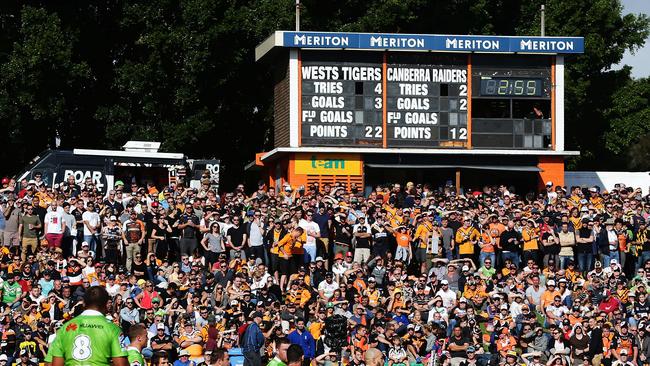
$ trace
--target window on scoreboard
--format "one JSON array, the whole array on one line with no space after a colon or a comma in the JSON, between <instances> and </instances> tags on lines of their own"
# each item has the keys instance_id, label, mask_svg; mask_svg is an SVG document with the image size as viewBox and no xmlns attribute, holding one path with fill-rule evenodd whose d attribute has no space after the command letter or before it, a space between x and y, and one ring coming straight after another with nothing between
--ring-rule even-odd
<instances>
[{"instance_id":1,"label":"window on scoreboard","mask_svg":"<svg viewBox=\"0 0 650 366\"><path fill-rule=\"evenodd\" d=\"M472 99L472 136L473 146L477 148L533 149L550 149L552 142L551 138L552 130L550 115L551 111L551 104L549 99Z\"/></svg>"}]
</instances>

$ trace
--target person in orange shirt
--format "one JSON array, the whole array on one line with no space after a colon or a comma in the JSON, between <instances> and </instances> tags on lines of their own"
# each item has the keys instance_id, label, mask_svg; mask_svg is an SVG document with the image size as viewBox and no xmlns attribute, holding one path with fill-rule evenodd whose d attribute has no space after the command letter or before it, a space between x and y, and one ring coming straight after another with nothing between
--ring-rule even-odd
<instances>
[{"instance_id":1,"label":"person in orange shirt","mask_svg":"<svg viewBox=\"0 0 650 366\"><path fill-rule=\"evenodd\" d=\"M457 230L455 238L455 242L459 249L459 254L461 258L474 260L474 246L478 241L480 237L480 234L476 228L471 225L471 218L466 217L463 222L463 226Z\"/></svg>"},{"instance_id":2,"label":"person in orange shirt","mask_svg":"<svg viewBox=\"0 0 650 366\"><path fill-rule=\"evenodd\" d=\"M480 248L479 259L479 264L485 263L485 259L489 258L491 260L491 264L495 262L495 250L498 245L499 236L493 237L493 230L491 230L489 225L484 225L481 234L481 238L478 243Z\"/></svg>"},{"instance_id":3,"label":"person in orange shirt","mask_svg":"<svg viewBox=\"0 0 650 366\"><path fill-rule=\"evenodd\" d=\"M298 307L303 308L308 301L310 300L311 296L310 292L306 289L301 287L300 281L296 280L292 281L285 300L289 303L292 303Z\"/></svg>"},{"instance_id":4,"label":"person in orange shirt","mask_svg":"<svg viewBox=\"0 0 650 366\"><path fill-rule=\"evenodd\" d=\"M547 280L546 289L542 294L540 300L540 307L543 313L546 313L546 307L553 303L555 296L561 296L561 293L557 289L555 280Z\"/></svg>"},{"instance_id":5,"label":"person in orange shirt","mask_svg":"<svg viewBox=\"0 0 650 366\"><path fill-rule=\"evenodd\" d=\"M527 219L525 228L522 230L523 248L523 261L525 262L531 259L536 262L538 262L539 256L539 245L538 241L539 237L539 229L535 227L535 222L531 219Z\"/></svg>"},{"instance_id":6,"label":"person in orange shirt","mask_svg":"<svg viewBox=\"0 0 650 366\"><path fill-rule=\"evenodd\" d=\"M278 252L278 271L281 275L280 280L280 288L284 288L288 276L291 271L290 271L293 248L302 236L304 232L303 228L297 227L284 236L276 245Z\"/></svg>"},{"instance_id":7,"label":"person in orange shirt","mask_svg":"<svg viewBox=\"0 0 650 366\"><path fill-rule=\"evenodd\" d=\"M398 226L393 232L396 239L397 245L395 259L399 261L403 261L408 263L412 257L411 241L411 237L406 227L404 226Z\"/></svg>"},{"instance_id":8,"label":"person in orange shirt","mask_svg":"<svg viewBox=\"0 0 650 366\"><path fill-rule=\"evenodd\" d=\"M517 342L513 336L512 336L507 328L503 328L499 333L499 337L496 341L497 350L504 359L509 351L514 351L517 344Z\"/></svg>"}]
</instances>

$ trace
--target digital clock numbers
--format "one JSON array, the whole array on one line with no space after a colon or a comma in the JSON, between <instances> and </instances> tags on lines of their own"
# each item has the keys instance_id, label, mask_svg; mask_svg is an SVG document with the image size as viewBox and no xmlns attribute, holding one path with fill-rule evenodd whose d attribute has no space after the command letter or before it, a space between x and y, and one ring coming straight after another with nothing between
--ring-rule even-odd
<instances>
[{"instance_id":1,"label":"digital clock numbers","mask_svg":"<svg viewBox=\"0 0 650 366\"><path fill-rule=\"evenodd\" d=\"M542 95L542 79L522 78L482 78L480 88L480 96L513 97L538 97Z\"/></svg>"}]
</instances>

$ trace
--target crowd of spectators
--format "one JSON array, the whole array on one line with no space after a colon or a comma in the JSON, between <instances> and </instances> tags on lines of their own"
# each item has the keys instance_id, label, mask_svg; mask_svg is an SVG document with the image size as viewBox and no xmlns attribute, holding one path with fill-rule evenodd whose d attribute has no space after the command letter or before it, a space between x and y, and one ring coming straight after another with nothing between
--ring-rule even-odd
<instances>
[{"instance_id":1,"label":"crowd of spectators","mask_svg":"<svg viewBox=\"0 0 650 366\"><path fill-rule=\"evenodd\" d=\"M227 350L240 349L246 365L363 365L377 348L390 365L522 365L650 365L650 302L647 298L650 267L649 197L621 184L609 192L596 187L561 187L549 182L544 192L519 195L505 186L484 187L482 192L409 183L376 186L368 193L354 186L268 187L261 183L251 193L242 185L228 193L212 190L207 171L198 190L179 182L162 188L138 181L117 182L113 188L102 192L89 180L78 184L73 177L48 187L37 175L32 181L1 180L1 252L0 366L4 363L26 365L42 362L56 330L81 310L84 292L91 285L105 286L111 296L108 317L125 330L120 342L127 347L129 327L141 323L148 329L149 342L143 353L153 364L182 366L228 364Z\"/></svg>"}]
</instances>

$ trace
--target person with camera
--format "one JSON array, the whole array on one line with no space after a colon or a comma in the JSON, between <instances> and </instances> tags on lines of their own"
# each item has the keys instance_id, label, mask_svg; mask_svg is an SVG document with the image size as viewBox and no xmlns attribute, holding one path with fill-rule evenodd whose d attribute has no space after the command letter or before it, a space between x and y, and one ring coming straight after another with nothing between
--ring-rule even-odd
<instances>
[{"instance_id":1,"label":"person with camera","mask_svg":"<svg viewBox=\"0 0 650 366\"><path fill-rule=\"evenodd\" d=\"M122 245L122 231L117 217L113 215L109 219L106 226L103 227L102 232L102 237L104 245L104 249L105 259L107 263L112 263L117 266L121 262L120 257Z\"/></svg>"}]
</instances>

